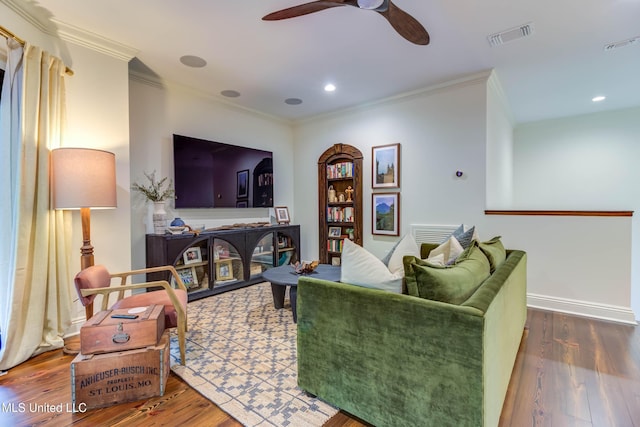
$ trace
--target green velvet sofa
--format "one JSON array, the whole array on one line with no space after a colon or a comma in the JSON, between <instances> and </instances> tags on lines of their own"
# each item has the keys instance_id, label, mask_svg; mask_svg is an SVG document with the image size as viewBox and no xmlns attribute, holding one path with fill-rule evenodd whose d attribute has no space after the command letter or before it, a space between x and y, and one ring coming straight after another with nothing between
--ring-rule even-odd
<instances>
[{"instance_id":1,"label":"green velvet sofa","mask_svg":"<svg viewBox=\"0 0 640 427\"><path fill-rule=\"evenodd\" d=\"M526 320L526 252L508 249L505 259L464 303L457 305L374 289L322 280L307 276L299 278L297 298L298 322L298 384L305 391L376 426L497 426ZM423 244L420 251L427 253L433 246Z\"/></svg>"}]
</instances>

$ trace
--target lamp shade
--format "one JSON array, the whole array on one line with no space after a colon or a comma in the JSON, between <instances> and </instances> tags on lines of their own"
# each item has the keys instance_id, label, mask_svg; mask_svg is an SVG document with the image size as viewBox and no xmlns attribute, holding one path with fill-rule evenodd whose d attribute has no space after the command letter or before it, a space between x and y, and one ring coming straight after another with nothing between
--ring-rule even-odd
<instances>
[{"instance_id":1,"label":"lamp shade","mask_svg":"<svg viewBox=\"0 0 640 427\"><path fill-rule=\"evenodd\" d=\"M54 209L107 208L117 208L115 161L115 157L113 153L101 150L80 148L60 148L52 151L52 167L53 199Z\"/></svg>"}]
</instances>

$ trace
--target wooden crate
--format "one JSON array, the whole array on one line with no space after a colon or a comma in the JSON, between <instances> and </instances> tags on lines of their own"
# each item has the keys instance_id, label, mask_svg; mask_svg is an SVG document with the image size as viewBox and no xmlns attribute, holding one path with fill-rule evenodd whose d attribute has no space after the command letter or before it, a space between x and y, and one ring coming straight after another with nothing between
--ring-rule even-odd
<instances>
[{"instance_id":1,"label":"wooden crate","mask_svg":"<svg viewBox=\"0 0 640 427\"><path fill-rule=\"evenodd\" d=\"M157 345L145 348L101 354L88 355L78 354L71 364L72 401L75 408L81 404L88 409L104 407L120 403L134 401L163 395L170 370L170 346L169 331L165 331Z\"/></svg>"},{"instance_id":2,"label":"wooden crate","mask_svg":"<svg viewBox=\"0 0 640 427\"><path fill-rule=\"evenodd\" d=\"M144 312L137 313L138 319L120 319L110 317L115 314L129 314L130 309L121 309L101 311L83 324L80 331L80 352L85 355L127 350L155 345L159 342L165 328L164 305L149 305Z\"/></svg>"}]
</instances>

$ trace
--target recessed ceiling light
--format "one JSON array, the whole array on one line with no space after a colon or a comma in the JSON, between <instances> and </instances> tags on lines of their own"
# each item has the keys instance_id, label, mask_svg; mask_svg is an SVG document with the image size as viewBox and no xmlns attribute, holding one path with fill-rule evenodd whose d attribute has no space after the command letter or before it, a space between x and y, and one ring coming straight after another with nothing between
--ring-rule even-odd
<instances>
[{"instance_id":1,"label":"recessed ceiling light","mask_svg":"<svg viewBox=\"0 0 640 427\"><path fill-rule=\"evenodd\" d=\"M239 97L241 95L240 92L233 90L224 90L220 92L221 94L222 95L226 97L233 98Z\"/></svg>"},{"instance_id":2,"label":"recessed ceiling light","mask_svg":"<svg viewBox=\"0 0 640 427\"><path fill-rule=\"evenodd\" d=\"M334 84L330 83L324 86L324 90L327 92L334 92L336 90L336 86Z\"/></svg>"},{"instance_id":3,"label":"recessed ceiling light","mask_svg":"<svg viewBox=\"0 0 640 427\"><path fill-rule=\"evenodd\" d=\"M185 55L180 58L180 62L185 65L189 67L196 68L201 68L205 66L206 66L207 62L202 58L197 56L191 55Z\"/></svg>"},{"instance_id":4,"label":"recessed ceiling light","mask_svg":"<svg viewBox=\"0 0 640 427\"><path fill-rule=\"evenodd\" d=\"M592 97L592 102L600 102L605 100L607 98L604 96L597 96L593 98Z\"/></svg>"},{"instance_id":5,"label":"recessed ceiling light","mask_svg":"<svg viewBox=\"0 0 640 427\"><path fill-rule=\"evenodd\" d=\"M303 103L303 102L301 99L297 98L286 98L284 102L289 105L299 105Z\"/></svg>"}]
</instances>

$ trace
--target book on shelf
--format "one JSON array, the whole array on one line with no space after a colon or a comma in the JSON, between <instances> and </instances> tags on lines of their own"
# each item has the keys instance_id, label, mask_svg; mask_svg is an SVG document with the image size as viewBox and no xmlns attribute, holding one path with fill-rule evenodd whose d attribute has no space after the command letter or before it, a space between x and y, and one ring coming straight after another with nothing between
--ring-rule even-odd
<instances>
[{"instance_id":1,"label":"book on shelf","mask_svg":"<svg viewBox=\"0 0 640 427\"><path fill-rule=\"evenodd\" d=\"M354 222L354 208L350 207L344 207L346 208L338 207L327 207L327 222Z\"/></svg>"},{"instance_id":2,"label":"book on shelf","mask_svg":"<svg viewBox=\"0 0 640 427\"><path fill-rule=\"evenodd\" d=\"M330 252L341 252L343 247L343 240L334 239L331 239L327 240L327 250Z\"/></svg>"},{"instance_id":3,"label":"book on shelf","mask_svg":"<svg viewBox=\"0 0 640 427\"><path fill-rule=\"evenodd\" d=\"M340 162L336 163L327 165L327 178L329 179L344 178L348 178L353 177L353 162Z\"/></svg>"}]
</instances>

